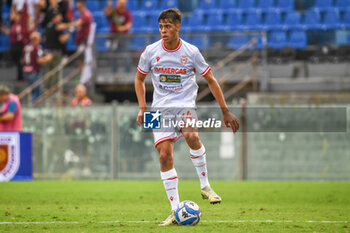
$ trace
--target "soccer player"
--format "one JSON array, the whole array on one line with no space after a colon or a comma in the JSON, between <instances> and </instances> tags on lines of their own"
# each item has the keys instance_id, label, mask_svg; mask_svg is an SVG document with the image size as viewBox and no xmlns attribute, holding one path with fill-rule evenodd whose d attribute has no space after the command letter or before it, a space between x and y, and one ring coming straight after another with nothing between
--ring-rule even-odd
<instances>
[{"instance_id":1,"label":"soccer player","mask_svg":"<svg viewBox=\"0 0 350 233\"><path fill-rule=\"evenodd\" d=\"M181 14L179 10L171 8L163 11L158 18L161 40L147 46L140 59L135 80L135 88L140 109L136 120L139 126L143 123L143 113L147 108L145 98L145 86L144 81L148 73L151 73L152 81L154 88L152 108L160 107L170 109L178 107L190 108L194 108L198 89L195 77L195 72L198 72L207 82L211 92L220 106L222 111L224 123L227 127L231 127L234 133L239 129L239 121L229 110L227 106L220 87L213 75L209 66L204 59L197 47L186 42L179 38L179 32L181 25ZM171 205L171 213L169 217L158 225L162 226L176 224L175 217L175 211L179 202L178 185L178 179L176 171L173 165L173 151L174 143L177 138L175 129L172 131L167 130L166 132L153 131L155 146L159 154L161 171L160 174L169 200ZM211 204L220 203L221 199L210 186L208 179L205 148L199 138L197 129L186 128L182 128L181 131L190 149L191 159L196 169L200 180L201 188L201 192L203 199L208 199ZM164 82L164 78L170 77L168 82Z\"/></svg>"}]
</instances>

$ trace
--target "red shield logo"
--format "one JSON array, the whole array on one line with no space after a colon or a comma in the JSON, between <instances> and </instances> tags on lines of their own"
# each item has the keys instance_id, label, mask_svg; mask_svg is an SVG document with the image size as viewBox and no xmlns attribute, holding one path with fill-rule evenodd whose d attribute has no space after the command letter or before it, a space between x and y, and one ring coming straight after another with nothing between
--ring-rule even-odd
<instances>
[{"instance_id":1,"label":"red shield logo","mask_svg":"<svg viewBox=\"0 0 350 233\"><path fill-rule=\"evenodd\" d=\"M187 57L185 56L181 56L181 64L184 65L187 63Z\"/></svg>"},{"instance_id":2,"label":"red shield logo","mask_svg":"<svg viewBox=\"0 0 350 233\"><path fill-rule=\"evenodd\" d=\"M156 58L157 62L159 62L160 58L159 56L157 57Z\"/></svg>"}]
</instances>

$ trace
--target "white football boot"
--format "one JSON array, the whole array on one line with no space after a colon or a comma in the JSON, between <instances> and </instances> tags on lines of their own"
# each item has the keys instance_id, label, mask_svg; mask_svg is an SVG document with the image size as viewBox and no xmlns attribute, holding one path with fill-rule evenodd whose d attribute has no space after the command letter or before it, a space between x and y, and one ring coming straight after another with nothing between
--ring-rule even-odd
<instances>
[{"instance_id":1,"label":"white football boot","mask_svg":"<svg viewBox=\"0 0 350 233\"><path fill-rule=\"evenodd\" d=\"M168 218L158 224L158 226L166 226L173 225L177 225L177 222L175 218L175 210L174 210L170 212L172 213L167 217Z\"/></svg>"},{"instance_id":2,"label":"white football boot","mask_svg":"<svg viewBox=\"0 0 350 233\"><path fill-rule=\"evenodd\" d=\"M221 203L222 200L220 196L214 192L214 191L211 187L207 186L202 189L201 190L201 194L203 199L208 199L210 203L210 204L214 204Z\"/></svg>"}]
</instances>

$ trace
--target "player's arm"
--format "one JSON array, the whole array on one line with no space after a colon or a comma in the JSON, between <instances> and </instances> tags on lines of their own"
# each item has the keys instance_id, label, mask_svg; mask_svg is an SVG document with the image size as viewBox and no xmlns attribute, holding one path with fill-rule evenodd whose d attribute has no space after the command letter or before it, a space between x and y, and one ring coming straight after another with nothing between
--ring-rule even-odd
<instances>
[{"instance_id":1,"label":"player's arm","mask_svg":"<svg viewBox=\"0 0 350 233\"><path fill-rule=\"evenodd\" d=\"M124 25L119 26L118 29L123 32L128 31L132 26L132 22L129 22Z\"/></svg>"},{"instance_id":2,"label":"player's arm","mask_svg":"<svg viewBox=\"0 0 350 233\"><path fill-rule=\"evenodd\" d=\"M230 112L228 108L221 89L218 83L214 77L211 71L209 71L204 77L208 84L210 90L216 100L220 106L222 111L224 122L226 126L226 127L230 127L235 134L238 129L239 129L239 121L237 117Z\"/></svg>"},{"instance_id":3,"label":"player's arm","mask_svg":"<svg viewBox=\"0 0 350 233\"><path fill-rule=\"evenodd\" d=\"M143 122L143 113L147 108L145 94L146 92L145 85L144 81L146 77L146 75L142 74L139 72L137 72L135 79L135 89L138 101L139 106L139 110L140 109L136 120L138 125L139 125L140 127Z\"/></svg>"},{"instance_id":4,"label":"player's arm","mask_svg":"<svg viewBox=\"0 0 350 233\"><path fill-rule=\"evenodd\" d=\"M0 122L8 122L13 120L15 116L15 112L17 111L17 105L14 101L10 101L8 107L7 112L6 112L1 115L0 116Z\"/></svg>"},{"instance_id":5,"label":"player's arm","mask_svg":"<svg viewBox=\"0 0 350 233\"><path fill-rule=\"evenodd\" d=\"M83 23L83 22L80 18L74 22L68 23L61 23L57 25L56 29L59 30L65 30L71 27L80 27Z\"/></svg>"},{"instance_id":6,"label":"player's arm","mask_svg":"<svg viewBox=\"0 0 350 233\"><path fill-rule=\"evenodd\" d=\"M1 115L0 116L0 122L8 122L13 120L15 115L15 114L11 112L7 112Z\"/></svg>"},{"instance_id":7,"label":"player's arm","mask_svg":"<svg viewBox=\"0 0 350 233\"><path fill-rule=\"evenodd\" d=\"M44 56L38 58L37 60L38 64L42 64L47 63L52 61L53 57L54 56L50 53L48 54L47 54Z\"/></svg>"}]
</instances>

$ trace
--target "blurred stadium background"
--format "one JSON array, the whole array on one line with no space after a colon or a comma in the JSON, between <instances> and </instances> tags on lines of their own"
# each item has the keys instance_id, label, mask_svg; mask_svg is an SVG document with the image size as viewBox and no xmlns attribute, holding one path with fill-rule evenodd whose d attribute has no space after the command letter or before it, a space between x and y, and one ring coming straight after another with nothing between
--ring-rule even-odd
<instances>
[{"instance_id":1,"label":"blurred stadium background","mask_svg":"<svg viewBox=\"0 0 350 233\"><path fill-rule=\"evenodd\" d=\"M32 103L28 97L30 92L22 92L25 86L16 82L16 69L9 59L9 38L0 33L0 83L8 85L16 93L22 93L24 131L33 132L33 149L34 179L132 179L159 178L159 164L151 134L142 132L135 122L138 110L133 85L138 59L144 47L148 44L159 39L157 18L162 9L173 7L179 8L184 14L180 35L183 39L196 45L207 59L222 87L227 101L237 115L249 125L258 129L272 122L278 128L284 128L273 132L253 132L234 134L223 132L200 133L208 152L208 168L212 179L287 180L350 180L350 137L348 125L342 130L298 132L293 128L293 121L284 113L274 115L259 111L247 115L243 114L245 108L263 107L271 111L277 108L304 108L317 109L328 108L331 112L334 107L343 108L349 114L350 92L350 0L128 0L128 9L133 13L134 21L131 33L124 38L128 43L128 50L118 53L108 48L108 40L114 36L109 34L109 24L102 11L108 2L103 0L87 0L87 7L92 13L97 26L94 50L94 75L88 94L94 101L94 106L86 108L72 108L67 105L73 97L73 90L80 77L75 74L76 64L75 59L70 59L62 66L63 74L62 82L52 92L44 94L37 102ZM178 143L175 148L175 164L181 178L196 179L185 143ZM213 98L208 92L206 84L198 77L199 90L198 105L203 108L213 105ZM329 122L326 111L323 115L313 115L312 120L316 128ZM68 55L75 56L74 32L67 43ZM147 78L147 101L152 102L151 80ZM9 16L9 8L4 5L2 14L6 22ZM303 120L305 111L295 112L295 119ZM127 59L132 63L129 71L125 64ZM341 120L334 118L332 122L342 124ZM44 70L41 75L50 78ZM349 126L350 119L345 118Z\"/></svg>"}]
</instances>

